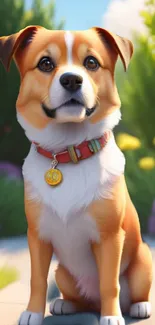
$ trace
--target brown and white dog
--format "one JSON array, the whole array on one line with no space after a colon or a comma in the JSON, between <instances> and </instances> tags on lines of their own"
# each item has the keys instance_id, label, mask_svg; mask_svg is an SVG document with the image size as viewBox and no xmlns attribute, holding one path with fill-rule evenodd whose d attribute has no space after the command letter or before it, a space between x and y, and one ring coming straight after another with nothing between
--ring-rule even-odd
<instances>
[{"instance_id":1,"label":"brown and white dog","mask_svg":"<svg viewBox=\"0 0 155 325\"><path fill-rule=\"evenodd\" d=\"M19 321L19 325L41 325L43 320L46 300L48 270L53 253L58 257L59 265L56 274L56 281L62 295L62 299L58 299L51 303L50 310L52 314L66 314L84 311L97 311L101 312L100 325L124 325L123 311L129 313L131 317L144 318L151 316L150 291L152 279L152 258L148 246L142 241L138 216L129 196L124 177L125 159L115 142L112 130L118 124L121 117L120 108L120 101L114 79L115 64L119 55L126 70L133 52L133 47L130 41L115 35L106 30L99 28L94 28L84 31L51 31L39 26L30 26L19 32L10 36L0 38L0 59L8 71L13 56L20 73L21 83L17 104L17 117L28 138L32 143L29 153L23 165L23 171L25 190L25 209L28 225L28 238L31 260L31 294L27 309L22 314Z\"/></svg>"}]
</instances>

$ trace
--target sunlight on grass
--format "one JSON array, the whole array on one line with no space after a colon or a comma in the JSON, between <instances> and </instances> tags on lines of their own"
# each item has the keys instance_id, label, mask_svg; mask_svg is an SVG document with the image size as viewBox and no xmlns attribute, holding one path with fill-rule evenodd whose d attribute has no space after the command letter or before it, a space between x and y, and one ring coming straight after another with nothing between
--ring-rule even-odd
<instances>
[{"instance_id":1,"label":"sunlight on grass","mask_svg":"<svg viewBox=\"0 0 155 325\"><path fill-rule=\"evenodd\" d=\"M7 266L0 268L0 290L7 286L8 285L18 280L19 276L19 275L16 269L9 267L5 267Z\"/></svg>"}]
</instances>

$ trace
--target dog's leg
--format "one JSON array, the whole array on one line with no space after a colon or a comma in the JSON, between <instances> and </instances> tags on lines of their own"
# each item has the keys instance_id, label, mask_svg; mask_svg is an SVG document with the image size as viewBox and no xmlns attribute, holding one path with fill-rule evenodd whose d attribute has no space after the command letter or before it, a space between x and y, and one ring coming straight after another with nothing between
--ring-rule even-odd
<instances>
[{"instance_id":1,"label":"dog's leg","mask_svg":"<svg viewBox=\"0 0 155 325\"><path fill-rule=\"evenodd\" d=\"M98 200L90 205L90 212L92 216L96 223L99 232L100 238L98 243L92 243L92 250L95 257L98 270L99 278L100 295L101 305L101 314L100 325L124 325L124 319L121 312L119 299L120 297L120 286L119 282L120 270L121 263L123 250L125 241L125 232L123 226L125 211L126 200L125 196L124 185L124 177L122 177L114 184L112 191L112 195L111 199Z\"/></svg>"},{"instance_id":2,"label":"dog's leg","mask_svg":"<svg viewBox=\"0 0 155 325\"><path fill-rule=\"evenodd\" d=\"M100 325L120 325L124 324L124 320L120 309L119 296L120 290L119 279L120 265L122 252L123 248L124 238L124 232L121 228L116 232L107 234L102 236L100 244L93 244L92 247L96 259L99 275L100 286L101 308L101 316Z\"/></svg>"},{"instance_id":3,"label":"dog's leg","mask_svg":"<svg viewBox=\"0 0 155 325\"><path fill-rule=\"evenodd\" d=\"M50 312L53 314L58 315L69 314L73 314L78 312L89 311L91 310L91 306L87 303L85 298L80 296L78 289L77 289L75 280L66 269L61 265L59 265L56 271L56 273L55 277L57 285L62 295L63 299L57 298L52 301L50 305Z\"/></svg>"},{"instance_id":4,"label":"dog's leg","mask_svg":"<svg viewBox=\"0 0 155 325\"><path fill-rule=\"evenodd\" d=\"M133 261L130 266L127 274L128 276L128 280L132 304L130 310L130 315L131 317L140 318L146 318L150 317L151 313L150 295L150 291L152 282L152 258L151 253L149 248L145 243L141 243L139 246L137 253Z\"/></svg>"},{"instance_id":5,"label":"dog's leg","mask_svg":"<svg viewBox=\"0 0 155 325\"><path fill-rule=\"evenodd\" d=\"M40 325L42 324L45 308L46 301L47 281L48 271L52 255L52 245L48 244L44 242L39 239L36 232L29 229L28 232L28 240L30 252L31 260L31 289L30 298L26 312L23 312L20 318L19 325Z\"/></svg>"},{"instance_id":6,"label":"dog's leg","mask_svg":"<svg viewBox=\"0 0 155 325\"><path fill-rule=\"evenodd\" d=\"M126 207L125 216L126 220L130 220L130 226L128 230L129 234L129 240L128 245L132 246L131 240L136 243L136 246L133 246L134 250L133 250L131 262L128 269L127 274L127 279L129 287L130 297L131 303L130 312L130 316L140 318L150 317L151 313L151 305L149 301L150 297L150 290L152 282L152 257L151 252L147 244L143 243L141 239L139 221L137 213L128 193L127 187L125 185L126 189Z\"/></svg>"},{"instance_id":7,"label":"dog's leg","mask_svg":"<svg viewBox=\"0 0 155 325\"><path fill-rule=\"evenodd\" d=\"M41 204L27 199L25 193L25 210L28 223L28 241L30 253L31 263L31 282L30 299L28 305L27 310L23 312L21 316L19 321L19 325L41 325L43 321L44 314L46 301L47 281L48 272L50 263L52 257L53 249L51 244L47 243L40 239L38 233L37 228L37 224L41 209Z\"/></svg>"},{"instance_id":8,"label":"dog's leg","mask_svg":"<svg viewBox=\"0 0 155 325\"><path fill-rule=\"evenodd\" d=\"M31 290L29 303L26 311L22 313L20 318L19 325L41 325L42 323L45 309L46 299L47 283L47 279L48 271L52 255L52 246L49 244L47 244L39 239L36 232L29 229L28 232L28 240L30 252L31 260Z\"/></svg>"}]
</instances>

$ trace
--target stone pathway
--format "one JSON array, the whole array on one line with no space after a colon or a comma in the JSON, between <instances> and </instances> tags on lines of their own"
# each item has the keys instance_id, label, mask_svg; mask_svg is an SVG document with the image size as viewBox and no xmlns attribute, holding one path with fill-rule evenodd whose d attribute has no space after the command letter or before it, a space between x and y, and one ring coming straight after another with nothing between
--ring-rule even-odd
<instances>
[{"instance_id":1,"label":"stone pathway","mask_svg":"<svg viewBox=\"0 0 155 325\"><path fill-rule=\"evenodd\" d=\"M29 287L30 275L30 260L27 242L27 237L23 237L19 238L6 240L0 240L0 267L5 265L7 266L11 266L17 269L19 273L19 280L8 286L0 291L0 317L3 321L2 325L14 325L19 317L20 313L24 310L28 302L30 291ZM54 259L51 264L49 272L48 283L51 283L54 278L54 271L56 267L57 263ZM47 301L46 311L46 315L49 315L48 310L49 304Z\"/></svg>"},{"instance_id":2,"label":"stone pathway","mask_svg":"<svg viewBox=\"0 0 155 325\"><path fill-rule=\"evenodd\" d=\"M17 320L20 314L25 308L27 304L29 296L30 263L29 254L27 246L27 240L25 237L21 237L17 239L1 240L0 243L0 267L6 265L15 267L18 271L20 275L20 279L16 282L8 286L0 291L0 317L1 321L0 324L5 325L17 325ZM49 307L49 302L47 301L46 312L46 316L44 321L44 325L72 325L76 324L81 325L99 325L98 319L98 315L92 314L79 314L72 316L55 317L50 316L48 309ZM153 314L150 319L141 321L140 323L136 321L130 319L126 319L126 324L130 324L130 323L142 325L155 325L155 280L152 287L152 304ZM55 257L51 264L49 272L48 283L51 283L50 287L52 288L48 294L47 299L54 296L58 296L58 292L55 287L54 282L54 271L56 267L57 263ZM151 247L153 256L154 266L154 273L155 271L155 240L152 240L146 237L145 239Z\"/></svg>"}]
</instances>

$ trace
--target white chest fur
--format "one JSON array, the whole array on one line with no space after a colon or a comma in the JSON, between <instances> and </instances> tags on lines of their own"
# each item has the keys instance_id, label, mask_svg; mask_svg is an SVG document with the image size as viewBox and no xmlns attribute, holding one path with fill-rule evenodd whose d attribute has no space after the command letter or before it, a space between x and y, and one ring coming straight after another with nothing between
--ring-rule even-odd
<instances>
[{"instance_id":1,"label":"white chest fur","mask_svg":"<svg viewBox=\"0 0 155 325\"><path fill-rule=\"evenodd\" d=\"M48 241L52 242L56 254L63 265L67 267L72 274L77 278L79 286L88 296L92 296L94 289L97 285L97 271L95 262L90 249L90 241L99 241L99 236L94 221L87 213L86 209L90 204L94 200L102 198L110 198L113 185L116 180L124 171L125 158L116 145L113 135L105 147L105 148L90 158L82 161L78 164L59 164L58 168L60 169L63 175L63 182L58 186L54 188L49 186L44 179L44 174L50 167L51 161L37 153L33 144L23 166L23 175L25 180L30 182L32 186L31 192L29 193L30 197L36 200L41 199L43 206L39 220L38 229L40 237Z\"/></svg>"},{"instance_id":2,"label":"white chest fur","mask_svg":"<svg viewBox=\"0 0 155 325\"><path fill-rule=\"evenodd\" d=\"M101 198L108 198L110 197L113 184L116 180L124 171L124 157L118 148L112 135L112 137L105 148L100 152L88 159L82 161L78 164L75 165L71 163L67 164L59 164L58 168L60 169L63 175L63 182L57 187L51 187L45 182L44 177L45 173L50 167L51 160L37 153L33 145L32 146L23 166L23 173L24 179L32 184L33 190L30 195L33 199L33 195L37 200L37 196L41 198L42 203L51 208L51 213L52 213L58 216L65 222L71 217L82 210L83 211L93 200Z\"/></svg>"},{"instance_id":3,"label":"white chest fur","mask_svg":"<svg viewBox=\"0 0 155 325\"><path fill-rule=\"evenodd\" d=\"M29 154L24 163L23 170L24 179L32 183L33 190L30 194L31 198L39 199L40 198L45 207L44 211L41 212L39 230L40 236L47 240L51 240L56 249L58 248L57 239L59 237L59 253L60 255L60 250L69 252L69 247L74 243L74 249L79 247L78 245L85 245L88 239L94 239L93 236L97 236L95 229L95 225L92 223L91 218L86 215L86 209L93 200L101 198L110 198L113 183L124 170L124 157L116 146L113 136L104 149L99 153L90 158L83 161L76 165L72 164L60 164L59 167L63 175L63 182L58 186L54 188L49 186L44 179L44 174L50 167L50 160L38 154L33 146L32 146ZM73 252L71 249L70 257L72 261ZM83 252L80 247L80 252Z\"/></svg>"}]
</instances>

